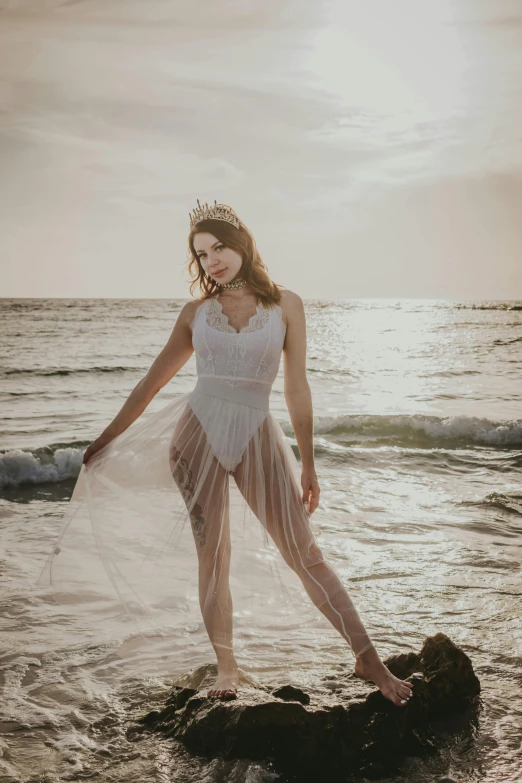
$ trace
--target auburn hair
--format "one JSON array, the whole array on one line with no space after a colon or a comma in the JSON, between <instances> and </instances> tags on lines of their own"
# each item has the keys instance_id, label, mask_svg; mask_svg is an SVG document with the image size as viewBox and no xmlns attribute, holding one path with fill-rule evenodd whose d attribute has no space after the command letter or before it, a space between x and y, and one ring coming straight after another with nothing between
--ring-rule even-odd
<instances>
[{"instance_id":1,"label":"auburn hair","mask_svg":"<svg viewBox=\"0 0 522 783\"><path fill-rule=\"evenodd\" d=\"M189 252L188 267L191 278L190 293L194 296L194 290L199 287L200 296L202 300L216 296L219 292L219 284L205 273L194 247L194 238L199 233L207 232L213 235L224 245L239 253L242 257L241 276L247 283L254 293L257 301L267 307L280 303L282 287L272 281L268 273L268 269L262 260L251 232L241 221L239 229L227 221L215 219L204 219L193 226L190 232L188 240Z\"/></svg>"}]
</instances>

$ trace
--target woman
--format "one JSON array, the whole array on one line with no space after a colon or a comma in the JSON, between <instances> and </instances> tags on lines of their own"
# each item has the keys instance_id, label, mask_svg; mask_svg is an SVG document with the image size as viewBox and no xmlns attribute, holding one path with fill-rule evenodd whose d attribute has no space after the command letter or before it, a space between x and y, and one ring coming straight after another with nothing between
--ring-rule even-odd
<instances>
[{"instance_id":1,"label":"woman","mask_svg":"<svg viewBox=\"0 0 522 783\"><path fill-rule=\"evenodd\" d=\"M392 703L404 705L412 694L412 685L395 677L381 661L341 581L316 542L310 526L310 516L318 506L320 490L314 466L312 400L306 376L306 334L304 307L299 296L272 283L249 231L229 206L218 204L200 206L190 215L191 291L198 286L202 297L183 306L168 342L106 430L85 451L81 475L71 501L86 499L97 551L101 554L107 574L121 598L136 574L120 551L126 536L148 534L153 524L152 544L161 554L178 532L180 518L189 519L196 551L199 604L205 627L217 658L218 677L208 696L212 698L236 698L239 674L233 645L232 600L229 580L232 548L231 525L239 516L237 509L231 513L230 496L231 476L244 503L260 522L264 537L274 542L284 561L297 575L310 599L347 641L356 657L355 674L373 681ZM195 350L198 378L195 388L140 423L133 424L161 388L182 368ZM279 424L269 411L269 394L284 354L284 392L302 461L302 471ZM257 567L243 544L241 566L245 578ZM63 549L63 535L50 560L56 561ZM177 554L176 568L194 557ZM126 528L116 527L123 508ZM181 499L184 512L171 509ZM131 528L134 510L138 527Z\"/></svg>"}]
</instances>

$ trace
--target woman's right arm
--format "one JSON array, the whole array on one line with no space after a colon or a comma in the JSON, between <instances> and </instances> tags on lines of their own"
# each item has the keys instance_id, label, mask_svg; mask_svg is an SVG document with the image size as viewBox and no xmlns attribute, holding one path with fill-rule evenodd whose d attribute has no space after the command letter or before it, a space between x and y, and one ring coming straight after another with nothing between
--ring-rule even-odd
<instances>
[{"instance_id":1,"label":"woman's right arm","mask_svg":"<svg viewBox=\"0 0 522 783\"><path fill-rule=\"evenodd\" d=\"M91 443L85 452L83 459L84 465L98 451L129 427L142 413L157 393L179 370L188 360L193 352L191 325L196 309L200 302L196 300L186 303L179 314L167 343L154 361L147 373L134 388L126 401L114 419L97 439Z\"/></svg>"}]
</instances>

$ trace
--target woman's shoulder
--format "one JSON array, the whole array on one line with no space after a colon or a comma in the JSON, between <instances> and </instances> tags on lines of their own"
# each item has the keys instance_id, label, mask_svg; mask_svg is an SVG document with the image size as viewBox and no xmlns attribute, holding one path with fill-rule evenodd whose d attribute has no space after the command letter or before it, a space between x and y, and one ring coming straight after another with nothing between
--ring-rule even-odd
<instances>
[{"instance_id":1,"label":"woman's shoulder","mask_svg":"<svg viewBox=\"0 0 522 783\"><path fill-rule=\"evenodd\" d=\"M297 322L302 319L304 312L304 307L302 299L297 293L285 288L285 289L281 291L281 298L278 305L281 307L283 321L288 329L290 322Z\"/></svg>"},{"instance_id":2,"label":"woman's shoulder","mask_svg":"<svg viewBox=\"0 0 522 783\"><path fill-rule=\"evenodd\" d=\"M207 299L206 297L202 298L192 299L186 302L181 309L178 317L188 325L192 323L198 309Z\"/></svg>"},{"instance_id":3,"label":"woman's shoulder","mask_svg":"<svg viewBox=\"0 0 522 783\"><path fill-rule=\"evenodd\" d=\"M299 294L289 289L285 288L280 291L281 295L281 302L285 301L285 304L287 301L290 305L295 304L302 303L302 299Z\"/></svg>"},{"instance_id":4,"label":"woman's shoulder","mask_svg":"<svg viewBox=\"0 0 522 783\"><path fill-rule=\"evenodd\" d=\"M300 311L304 309L303 299L296 293L288 289L283 289L281 293L280 305L285 313L290 313Z\"/></svg>"}]
</instances>

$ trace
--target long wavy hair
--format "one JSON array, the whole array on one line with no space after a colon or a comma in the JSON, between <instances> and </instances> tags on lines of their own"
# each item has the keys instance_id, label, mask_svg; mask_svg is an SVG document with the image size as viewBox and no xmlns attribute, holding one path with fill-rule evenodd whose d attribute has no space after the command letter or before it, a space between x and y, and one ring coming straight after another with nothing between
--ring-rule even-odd
<instances>
[{"instance_id":1,"label":"long wavy hair","mask_svg":"<svg viewBox=\"0 0 522 783\"><path fill-rule=\"evenodd\" d=\"M251 232L241 221L239 229L227 221L212 219L207 219L199 222L191 229L188 240L189 252L188 267L191 278L190 292L194 297L194 290L198 289L202 300L215 296L219 293L220 287L218 283L205 273L194 248L194 238L199 233L207 232L213 235L226 246L239 253L242 258L241 275L255 294L257 302L269 307L280 302L282 287L272 281L268 273L267 267L262 260Z\"/></svg>"}]
</instances>

